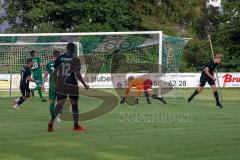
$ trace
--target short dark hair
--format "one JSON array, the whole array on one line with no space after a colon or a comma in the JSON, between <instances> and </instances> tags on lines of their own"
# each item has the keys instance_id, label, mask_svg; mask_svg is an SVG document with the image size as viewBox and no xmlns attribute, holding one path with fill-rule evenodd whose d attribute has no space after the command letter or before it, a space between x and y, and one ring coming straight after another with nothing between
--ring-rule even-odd
<instances>
[{"instance_id":1,"label":"short dark hair","mask_svg":"<svg viewBox=\"0 0 240 160\"><path fill-rule=\"evenodd\" d=\"M35 50L31 50L33 51L30 51L31 56L34 52L35 54Z\"/></svg>"},{"instance_id":2,"label":"short dark hair","mask_svg":"<svg viewBox=\"0 0 240 160\"><path fill-rule=\"evenodd\" d=\"M67 50L72 53L75 51L75 44L71 42L67 44Z\"/></svg>"},{"instance_id":3,"label":"short dark hair","mask_svg":"<svg viewBox=\"0 0 240 160\"><path fill-rule=\"evenodd\" d=\"M28 58L26 61L27 65L28 64L34 60L32 58Z\"/></svg>"},{"instance_id":4,"label":"short dark hair","mask_svg":"<svg viewBox=\"0 0 240 160\"><path fill-rule=\"evenodd\" d=\"M56 50L53 52L53 55L58 55L56 56L60 55L60 51Z\"/></svg>"},{"instance_id":5,"label":"short dark hair","mask_svg":"<svg viewBox=\"0 0 240 160\"><path fill-rule=\"evenodd\" d=\"M133 76L129 76L128 79L128 81L130 81L134 79L134 77Z\"/></svg>"}]
</instances>

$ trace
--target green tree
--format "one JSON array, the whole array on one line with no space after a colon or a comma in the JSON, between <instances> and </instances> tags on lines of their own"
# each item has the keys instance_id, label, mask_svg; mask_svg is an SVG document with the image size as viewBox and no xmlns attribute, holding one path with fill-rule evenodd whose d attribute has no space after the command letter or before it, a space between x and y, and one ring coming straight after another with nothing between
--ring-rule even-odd
<instances>
[{"instance_id":1,"label":"green tree","mask_svg":"<svg viewBox=\"0 0 240 160\"><path fill-rule=\"evenodd\" d=\"M218 46L221 47L224 52L224 67L228 69L230 71L239 71L240 69L240 12L240 1L230 0L224 0L223 2L223 6L221 14L219 17L220 23L218 27L218 31L216 33L214 38Z\"/></svg>"},{"instance_id":2,"label":"green tree","mask_svg":"<svg viewBox=\"0 0 240 160\"><path fill-rule=\"evenodd\" d=\"M7 17L4 19L12 21L13 26L10 31L19 32L54 32L91 31L111 31L136 30L140 28L141 18L137 12L132 8L134 8L128 0L89 0L85 1L81 0L73 0L69 1L61 0L9 0L7 10Z\"/></svg>"},{"instance_id":3,"label":"green tree","mask_svg":"<svg viewBox=\"0 0 240 160\"><path fill-rule=\"evenodd\" d=\"M70 0L8 0L6 10L8 15L3 19L9 21L14 25L7 31L16 33L25 32L83 32L106 31L123 31L146 30L160 30L169 35L179 36L192 38L186 49L186 53L183 60L181 71L199 71L205 62L212 57L207 36L206 28L210 28L215 52L224 52L225 60L222 66L226 69L233 70L239 69L240 59L239 39L240 24L239 19L240 1L234 0L223 0L223 6L221 10L211 7L206 7L206 1L198 0Z\"/></svg>"}]
</instances>

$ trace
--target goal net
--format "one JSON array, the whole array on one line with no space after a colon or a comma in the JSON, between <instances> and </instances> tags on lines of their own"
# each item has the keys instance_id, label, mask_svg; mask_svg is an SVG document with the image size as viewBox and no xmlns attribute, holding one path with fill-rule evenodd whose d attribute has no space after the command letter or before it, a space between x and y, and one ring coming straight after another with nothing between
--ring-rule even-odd
<instances>
[{"instance_id":1,"label":"goal net","mask_svg":"<svg viewBox=\"0 0 240 160\"><path fill-rule=\"evenodd\" d=\"M51 58L53 51L57 50L63 53L66 51L66 46L68 42L73 42L77 45L76 55L80 57L82 72L85 76L85 80L89 83L90 87L95 88L112 88L119 89L127 87L127 79L129 76L138 77L143 76L152 80L157 91L161 96L175 97L179 97L179 86L175 85L175 81L178 81L178 76L179 68L184 48L188 40L178 37L167 36L158 31L149 32L110 32L88 33L76 33L24 34L4 34L0 35L0 90L17 90L19 82L19 73L27 58L30 57L30 51L35 49L37 56L41 58L43 63L46 63Z\"/></svg>"}]
</instances>

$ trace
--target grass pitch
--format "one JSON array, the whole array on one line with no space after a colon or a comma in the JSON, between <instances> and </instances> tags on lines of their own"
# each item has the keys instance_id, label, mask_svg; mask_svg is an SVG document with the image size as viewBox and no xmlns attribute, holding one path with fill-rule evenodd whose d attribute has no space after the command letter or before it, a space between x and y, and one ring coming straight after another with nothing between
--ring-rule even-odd
<instances>
[{"instance_id":1,"label":"grass pitch","mask_svg":"<svg viewBox=\"0 0 240 160\"><path fill-rule=\"evenodd\" d=\"M7 93L1 93L0 104L0 160L7 160L76 160L143 160L147 159L156 160L216 160L238 160L240 156L240 102L239 97L240 93L240 89L225 89L223 92L223 109L216 109L212 94L210 90L206 90L201 94L190 104L186 103L186 99L167 99L168 104L164 105L152 100L153 104L147 105L145 100L141 100L139 105L132 107L126 105L119 105L115 110L100 118L90 121L80 122L87 128L87 132L72 132L72 122L64 121L55 124L55 130L52 134L47 132L47 124L49 115L48 110L48 103L43 103L37 98L31 98L22 105L20 110L12 110L10 107L13 99L7 98ZM82 96L79 101L80 103L80 111L88 110L100 102ZM182 90L182 95L187 98L193 90ZM153 113L157 113L157 118L152 117ZM163 117L159 118L160 114Z\"/></svg>"}]
</instances>

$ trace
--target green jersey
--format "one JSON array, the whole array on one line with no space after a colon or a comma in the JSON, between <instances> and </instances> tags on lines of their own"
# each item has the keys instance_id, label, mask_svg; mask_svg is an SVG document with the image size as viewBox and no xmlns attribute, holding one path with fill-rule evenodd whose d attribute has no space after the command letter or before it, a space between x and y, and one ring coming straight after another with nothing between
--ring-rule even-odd
<instances>
[{"instance_id":1,"label":"green jersey","mask_svg":"<svg viewBox=\"0 0 240 160\"><path fill-rule=\"evenodd\" d=\"M54 81L53 80L53 75L51 75L54 71L54 67L55 61L51 60L46 64L46 68L45 66L46 70L50 76L49 81L49 85L52 86L53 86Z\"/></svg>"},{"instance_id":2,"label":"green jersey","mask_svg":"<svg viewBox=\"0 0 240 160\"><path fill-rule=\"evenodd\" d=\"M36 75L42 75L41 60L41 58L39 57L34 57L33 60L33 67L32 68L33 76Z\"/></svg>"},{"instance_id":3,"label":"green jersey","mask_svg":"<svg viewBox=\"0 0 240 160\"><path fill-rule=\"evenodd\" d=\"M50 100L54 100L56 99L56 95L55 88L56 87L53 77L54 77L53 73L54 71L54 67L55 61L51 60L47 63L45 68L49 75L50 75L49 80L49 98Z\"/></svg>"}]
</instances>

